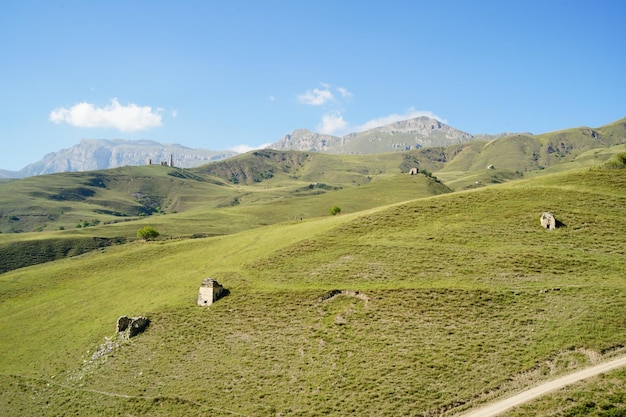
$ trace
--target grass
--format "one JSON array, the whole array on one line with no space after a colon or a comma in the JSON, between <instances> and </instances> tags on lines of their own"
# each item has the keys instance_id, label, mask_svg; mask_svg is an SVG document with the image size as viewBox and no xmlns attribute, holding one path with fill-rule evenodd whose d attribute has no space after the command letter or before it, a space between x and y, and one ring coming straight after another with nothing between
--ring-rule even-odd
<instances>
[{"instance_id":1,"label":"grass","mask_svg":"<svg viewBox=\"0 0 626 417\"><path fill-rule=\"evenodd\" d=\"M137 242L0 274L0 408L13 415L127 414L132 415L435 415L457 412L546 378L587 365L604 352L626 344L623 316L626 300L623 206L626 202L626 170L584 169L461 192L424 196L418 187L430 190L424 176L379 177L365 184L322 194L220 209L232 220L266 216L268 225L222 235L204 238ZM114 331L115 320L122 315L148 315L152 321L148 330L97 361L90 356ZM157 230L184 224L208 231L219 216L192 210L184 213L151 217L162 222ZM208 276L218 279L231 293L207 309L194 306L199 283ZM618 392L590 382L585 395L569 394L571 409L585 405L592 393L600 411ZM565 225L551 232L540 228L538 216L549 210ZM315 210L326 212L333 203L342 207L342 215L315 217ZM313 213L299 222L284 214L295 211ZM624 373L611 373L613 387L623 380ZM347 295L325 296L335 289L350 290ZM538 408L550 411L550 399ZM387 197L395 204L380 206Z\"/></svg>"},{"instance_id":2,"label":"grass","mask_svg":"<svg viewBox=\"0 0 626 417\"><path fill-rule=\"evenodd\" d=\"M106 174L84 174L80 181L94 183L94 176L107 184L107 189L94 191L99 199L105 199L97 193L130 196L128 204L134 204L131 189L118 184L139 183L132 190L142 190L142 195L153 195L152 187L164 190L171 187L167 200L177 200L176 207L184 205L188 208L182 213L158 214L138 217L118 216L114 223L105 218L96 225L82 228L68 227L63 230L28 233L0 233L0 257L8 261L0 262L0 270L5 271L13 268L56 259L68 253L82 253L81 247L95 240L100 241L104 239L119 241L136 239L138 230L143 227L154 227L164 239L225 235L257 227L327 215L330 207L340 205L343 213L358 211L395 202L403 201L407 198L434 195L451 191L446 186L422 175L417 176L399 175L380 175L362 186L358 183L347 186L322 186L318 183L286 181L273 178L262 185L239 185L230 187L218 186L206 181L198 185L196 180L185 181L180 179L170 180L169 168L152 166L144 167L125 168L124 175L114 172ZM132 172L141 173L149 168L160 174L151 180L130 180ZM55 180L63 179L62 185L56 185L57 189L73 189L69 181L76 176L58 175ZM24 203L23 196L32 192L27 187L18 188L16 207ZM78 201L77 207L87 206L92 210L99 200ZM79 215L68 210L64 217L91 218L85 213ZM186 196L197 192L195 203L191 203ZM33 246L41 247L46 249L34 251ZM41 188L52 186L44 181ZM211 187L203 190L196 187ZM99 216L92 211L90 216ZM35 251L39 256L32 256Z\"/></svg>"},{"instance_id":3,"label":"grass","mask_svg":"<svg viewBox=\"0 0 626 417\"><path fill-rule=\"evenodd\" d=\"M580 416L622 416L626 414L626 391L623 386L626 378L626 370L617 370L591 379L577 383L563 389L552 395L540 398L526 405L521 406L503 415L511 417L528 415L543 416L565 416L569 417ZM598 391L604 394L598 397Z\"/></svg>"}]
</instances>

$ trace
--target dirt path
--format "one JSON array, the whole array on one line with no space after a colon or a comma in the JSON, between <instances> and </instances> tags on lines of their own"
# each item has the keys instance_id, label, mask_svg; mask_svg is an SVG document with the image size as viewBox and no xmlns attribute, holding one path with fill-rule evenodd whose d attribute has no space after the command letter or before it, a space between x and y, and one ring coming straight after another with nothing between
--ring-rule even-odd
<instances>
[{"instance_id":1,"label":"dirt path","mask_svg":"<svg viewBox=\"0 0 626 417\"><path fill-rule=\"evenodd\" d=\"M522 404L545 394L559 389L576 382L619 368L626 366L626 357L622 357L608 362L593 366L542 384L513 396L476 410L461 415L461 417L491 417L496 416L514 407Z\"/></svg>"}]
</instances>

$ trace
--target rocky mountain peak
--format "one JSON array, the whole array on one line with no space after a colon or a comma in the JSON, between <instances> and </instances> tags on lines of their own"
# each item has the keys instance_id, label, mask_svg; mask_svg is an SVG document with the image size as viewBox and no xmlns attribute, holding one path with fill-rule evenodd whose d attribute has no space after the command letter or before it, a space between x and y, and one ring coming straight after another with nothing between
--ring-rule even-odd
<instances>
[{"instance_id":1,"label":"rocky mountain peak","mask_svg":"<svg viewBox=\"0 0 626 417\"><path fill-rule=\"evenodd\" d=\"M11 176L21 177L71 171L84 171L106 169L129 165L145 165L150 159L155 165L168 160L173 155L174 166L184 168L197 166L233 156L237 153L230 151L213 151L202 149L194 149L175 144L164 144L150 140L100 139L82 139L78 145L45 155L43 159L24 168Z\"/></svg>"},{"instance_id":2,"label":"rocky mountain peak","mask_svg":"<svg viewBox=\"0 0 626 417\"><path fill-rule=\"evenodd\" d=\"M359 132L350 133L342 137L320 134L304 129L295 130L277 142L269 146L273 149L284 150L299 150L334 153L379 153L413 149L425 146L446 146L452 144L461 143L473 140L473 135L453 128L437 120L424 116L395 122Z\"/></svg>"}]
</instances>

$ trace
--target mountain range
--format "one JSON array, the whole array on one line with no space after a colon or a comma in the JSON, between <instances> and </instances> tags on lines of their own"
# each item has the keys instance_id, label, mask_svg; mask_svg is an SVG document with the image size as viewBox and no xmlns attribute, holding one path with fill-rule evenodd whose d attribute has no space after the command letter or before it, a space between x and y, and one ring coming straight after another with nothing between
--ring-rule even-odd
<instances>
[{"instance_id":1,"label":"mountain range","mask_svg":"<svg viewBox=\"0 0 626 417\"><path fill-rule=\"evenodd\" d=\"M375 154L406 151L427 148L449 148L445 153L457 154L463 150L469 152L463 144L488 142L504 151L511 146L517 149L521 146L528 151L536 166L551 165L540 160L547 155L561 157L586 149L608 146L624 142L624 119L596 128L581 127L535 135L528 133L502 133L494 135L483 134L475 135L456 129L438 120L424 116L396 122L359 132L350 133L341 137L312 132L306 129L297 129L265 148L277 150L291 150L335 154ZM78 172L139 165L169 163L172 157L174 166L181 168L191 168L230 158L239 153L229 150L218 151L191 148L176 144L163 144L152 140L94 139L83 139L78 145L48 154L40 161L30 164L19 171L0 170L0 178L18 178L62 172Z\"/></svg>"},{"instance_id":2,"label":"mountain range","mask_svg":"<svg viewBox=\"0 0 626 417\"><path fill-rule=\"evenodd\" d=\"M369 154L411 150L425 147L446 146L464 143L479 139L488 140L510 135L514 133L504 133L496 135L473 135L447 125L438 120L424 116L396 122L359 132L351 133L341 137L316 133L305 129L298 129L280 139L280 140L268 147L279 150L295 150L343 154Z\"/></svg>"},{"instance_id":3,"label":"mountain range","mask_svg":"<svg viewBox=\"0 0 626 417\"><path fill-rule=\"evenodd\" d=\"M171 154L174 160L174 165L181 168L189 168L232 157L238 153L229 150L217 151L190 148L176 144L164 144L149 140L132 141L121 139L83 139L78 145L45 155L40 161L30 164L19 171L0 170L0 178L17 178L61 172L72 172L114 168L122 166L147 164L149 159L153 163L168 162ZM419 117L385 125L360 132L351 133L341 137L317 133L304 129L295 130L267 147L276 150L296 150L340 154L368 154L410 150L425 147L454 145L480 139L491 139L511 135L506 133L495 135L473 135L454 128L434 119L426 117Z\"/></svg>"},{"instance_id":4,"label":"mountain range","mask_svg":"<svg viewBox=\"0 0 626 417\"><path fill-rule=\"evenodd\" d=\"M12 171L0 170L0 178L18 178L62 172L74 172L106 169L130 165L146 165L150 159L153 164L169 163L170 156L173 156L175 165L182 168L187 168L197 166L236 155L238 153L231 151L214 151L202 149L194 149L176 144L164 144L149 140L141 140L135 141L120 139L82 139L78 145L45 155L40 161L31 164L16 172Z\"/></svg>"}]
</instances>

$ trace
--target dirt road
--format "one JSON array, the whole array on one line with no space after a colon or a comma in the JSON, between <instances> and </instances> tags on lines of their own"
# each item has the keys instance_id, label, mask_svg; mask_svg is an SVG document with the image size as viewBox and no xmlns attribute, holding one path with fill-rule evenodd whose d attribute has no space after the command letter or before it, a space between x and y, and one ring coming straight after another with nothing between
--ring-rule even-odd
<instances>
[{"instance_id":1,"label":"dirt road","mask_svg":"<svg viewBox=\"0 0 626 417\"><path fill-rule=\"evenodd\" d=\"M552 391L554 391L581 380L588 378L619 368L626 366L626 357L623 357L601 364L586 368L582 370L545 383L511 397L504 399L492 404L476 410L464 414L460 417L491 417L496 416L514 407L522 404Z\"/></svg>"}]
</instances>

